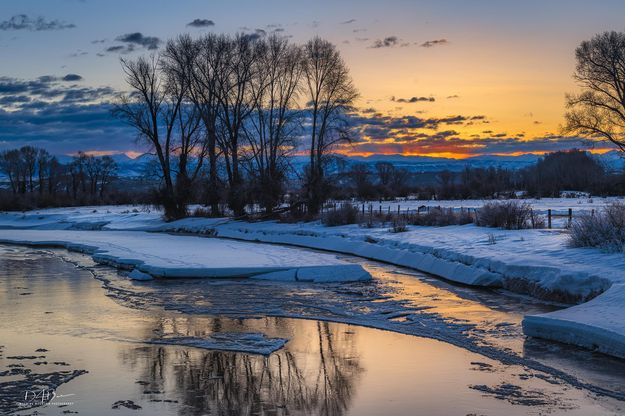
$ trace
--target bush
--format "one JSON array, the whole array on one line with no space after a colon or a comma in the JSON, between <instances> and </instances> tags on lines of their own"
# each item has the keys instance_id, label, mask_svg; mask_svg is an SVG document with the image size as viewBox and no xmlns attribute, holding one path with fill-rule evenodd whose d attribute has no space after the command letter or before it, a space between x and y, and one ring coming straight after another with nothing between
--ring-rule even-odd
<instances>
[{"instance_id":1,"label":"bush","mask_svg":"<svg viewBox=\"0 0 625 416\"><path fill-rule=\"evenodd\" d=\"M393 233L397 233L406 232L407 230L407 226L406 221L400 218L398 218L393 220L392 224L392 228L388 230Z\"/></svg>"},{"instance_id":2,"label":"bush","mask_svg":"<svg viewBox=\"0 0 625 416\"><path fill-rule=\"evenodd\" d=\"M481 207L478 211L476 224L480 226L502 228L510 230L531 228L532 224L541 225L533 213L532 207L527 203L521 203L517 201L509 201L505 202L490 202Z\"/></svg>"},{"instance_id":3,"label":"bush","mask_svg":"<svg viewBox=\"0 0 625 416\"><path fill-rule=\"evenodd\" d=\"M347 203L342 205L336 209L330 211L323 214L321 219L323 224L327 226L338 226L342 225L355 224L357 221L359 212L358 208L351 204Z\"/></svg>"},{"instance_id":4,"label":"bush","mask_svg":"<svg viewBox=\"0 0 625 416\"><path fill-rule=\"evenodd\" d=\"M570 242L573 247L596 247L611 252L625 252L625 204L617 202L609 205L604 208L595 215L585 214L573 221L570 231Z\"/></svg>"},{"instance_id":5,"label":"bush","mask_svg":"<svg viewBox=\"0 0 625 416\"><path fill-rule=\"evenodd\" d=\"M408 222L412 225L429 226L437 226L460 225L468 224L473 222L473 218L468 210L462 210L458 212L450 208L444 208L438 207L431 209L425 213L412 215L408 218Z\"/></svg>"}]
</instances>

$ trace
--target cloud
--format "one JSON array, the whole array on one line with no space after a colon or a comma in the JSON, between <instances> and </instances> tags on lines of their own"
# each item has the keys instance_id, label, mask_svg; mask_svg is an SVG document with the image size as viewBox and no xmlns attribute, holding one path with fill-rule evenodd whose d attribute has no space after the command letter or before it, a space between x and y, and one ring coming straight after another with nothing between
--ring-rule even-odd
<instances>
[{"instance_id":1,"label":"cloud","mask_svg":"<svg viewBox=\"0 0 625 416\"><path fill-rule=\"evenodd\" d=\"M420 44L421 47L430 48L432 47L445 45L449 43L450 42L446 39L439 39L435 40L430 40Z\"/></svg>"},{"instance_id":2,"label":"cloud","mask_svg":"<svg viewBox=\"0 0 625 416\"><path fill-rule=\"evenodd\" d=\"M445 97L448 99L453 99L460 98L459 95L455 94L456 95L452 95Z\"/></svg>"},{"instance_id":3,"label":"cloud","mask_svg":"<svg viewBox=\"0 0 625 416\"><path fill-rule=\"evenodd\" d=\"M112 101L118 94L112 87L90 87L78 86L65 80L70 75L70 81L75 81L79 75L69 74L64 76L45 75L35 79L27 80L5 77L0 77L0 148L12 148L28 144L44 147L55 153L72 153L78 150L99 150L103 146L122 151L130 149L136 134L131 128L111 116Z\"/></svg>"},{"instance_id":4,"label":"cloud","mask_svg":"<svg viewBox=\"0 0 625 416\"><path fill-rule=\"evenodd\" d=\"M490 137L485 138L475 137L462 138L459 132L452 130L447 130L431 134L419 133L406 135L388 140L367 140L358 142L350 146L345 146L342 150L349 153L423 154L422 155L447 153L470 156L488 154L546 153L561 150L567 150L587 146L593 142L576 137L552 135L524 139L523 136L498 138Z\"/></svg>"},{"instance_id":5,"label":"cloud","mask_svg":"<svg viewBox=\"0 0 625 416\"><path fill-rule=\"evenodd\" d=\"M340 23L341 24L350 24L356 22L356 19L352 19L354 18L347 20Z\"/></svg>"},{"instance_id":6,"label":"cloud","mask_svg":"<svg viewBox=\"0 0 625 416\"><path fill-rule=\"evenodd\" d=\"M112 46L105 49L106 52L115 52L126 53L134 51L134 47L130 45L131 46L115 45L117 46Z\"/></svg>"},{"instance_id":7,"label":"cloud","mask_svg":"<svg viewBox=\"0 0 625 416\"><path fill-rule=\"evenodd\" d=\"M205 19L199 19L197 18L187 24L186 26L197 28L202 28L214 26L215 24L213 20Z\"/></svg>"},{"instance_id":8,"label":"cloud","mask_svg":"<svg viewBox=\"0 0 625 416\"><path fill-rule=\"evenodd\" d=\"M7 77L0 77L0 98L1 102L0 109L13 110L33 110L45 107L49 105L63 105L80 103L84 104L112 100L116 93L111 87L81 87L74 84L69 85L66 83L82 80L82 76L75 74L68 74L63 77L58 77L50 75L45 75L33 80L25 80Z\"/></svg>"},{"instance_id":9,"label":"cloud","mask_svg":"<svg viewBox=\"0 0 625 416\"><path fill-rule=\"evenodd\" d=\"M408 103L427 102L434 102L435 98L433 97L415 96L408 98L397 98L393 97L391 97L391 101L395 102L404 103Z\"/></svg>"},{"instance_id":10,"label":"cloud","mask_svg":"<svg viewBox=\"0 0 625 416\"><path fill-rule=\"evenodd\" d=\"M150 36L146 36L139 32L134 32L118 36L115 41L121 42L127 44L127 47L141 46L149 50L153 50L157 49L162 42L158 37ZM107 50L112 49L108 48Z\"/></svg>"},{"instance_id":11,"label":"cloud","mask_svg":"<svg viewBox=\"0 0 625 416\"><path fill-rule=\"evenodd\" d=\"M83 80L83 77L77 74L73 74L71 73L66 75L61 79L64 81L69 81L67 82L74 81L79 81Z\"/></svg>"},{"instance_id":12,"label":"cloud","mask_svg":"<svg viewBox=\"0 0 625 416\"><path fill-rule=\"evenodd\" d=\"M75 28L76 26L70 23L66 23L58 20L47 20L43 17L33 18L23 14L11 16L10 19L0 22L0 30L7 31L18 30L41 31L49 31L66 29Z\"/></svg>"},{"instance_id":13,"label":"cloud","mask_svg":"<svg viewBox=\"0 0 625 416\"><path fill-rule=\"evenodd\" d=\"M369 47L372 48L381 48L394 47L398 45L400 41L397 36L388 36L383 39L379 39L375 40L373 44Z\"/></svg>"}]
</instances>

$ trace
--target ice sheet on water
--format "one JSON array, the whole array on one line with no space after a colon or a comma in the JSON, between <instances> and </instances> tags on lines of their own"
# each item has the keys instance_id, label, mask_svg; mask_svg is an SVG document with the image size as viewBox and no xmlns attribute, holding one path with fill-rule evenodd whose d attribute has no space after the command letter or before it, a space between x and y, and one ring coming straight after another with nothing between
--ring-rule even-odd
<instances>
[{"instance_id":1,"label":"ice sheet on water","mask_svg":"<svg viewBox=\"0 0 625 416\"><path fill-rule=\"evenodd\" d=\"M203 338L188 336L182 336L170 335L149 341L149 343L158 344L176 345L215 350L239 352L263 355L269 355L281 349L286 344L288 340L283 338L271 338L261 333L221 332L223 333L215 333Z\"/></svg>"}]
</instances>

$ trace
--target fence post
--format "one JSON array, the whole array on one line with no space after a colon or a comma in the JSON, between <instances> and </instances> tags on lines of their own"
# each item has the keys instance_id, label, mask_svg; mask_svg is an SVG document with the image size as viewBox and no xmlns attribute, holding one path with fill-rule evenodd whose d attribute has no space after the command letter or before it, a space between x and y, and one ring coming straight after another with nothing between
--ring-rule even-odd
<instances>
[{"instance_id":1,"label":"fence post","mask_svg":"<svg viewBox=\"0 0 625 416\"><path fill-rule=\"evenodd\" d=\"M552 210L550 209L548 209L548 228L551 229L552 227Z\"/></svg>"},{"instance_id":2,"label":"fence post","mask_svg":"<svg viewBox=\"0 0 625 416\"><path fill-rule=\"evenodd\" d=\"M382 211L382 207L380 204L379 209L379 214L381 217Z\"/></svg>"},{"instance_id":3,"label":"fence post","mask_svg":"<svg viewBox=\"0 0 625 416\"><path fill-rule=\"evenodd\" d=\"M568 226L570 227L572 223L572 208L569 208L568 213Z\"/></svg>"},{"instance_id":4,"label":"fence post","mask_svg":"<svg viewBox=\"0 0 625 416\"><path fill-rule=\"evenodd\" d=\"M400 205L398 203L397 211L397 215L399 219L400 213Z\"/></svg>"}]
</instances>

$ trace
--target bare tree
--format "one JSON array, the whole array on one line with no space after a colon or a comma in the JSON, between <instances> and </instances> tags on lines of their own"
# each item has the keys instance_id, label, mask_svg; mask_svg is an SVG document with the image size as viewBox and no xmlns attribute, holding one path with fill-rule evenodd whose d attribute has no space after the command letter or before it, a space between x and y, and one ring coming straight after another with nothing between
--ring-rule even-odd
<instances>
[{"instance_id":1,"label":"bare tree","mask_svg":"<svg viewBox=\"0 0 625 416\"><path fill-rule=\"evenodd\" d=\"M184 98L177 114L176 129L177 134L173 150L177 161L176 165L175 180L176 193L179 203L186 205L192 197L193 186L196 182L202 170L207 151L207 143L202 128L202 118L198 106L191 98L192 86L194 78L193 74L196 58L196 47L190 36L184 35L168 42L162 57L162 65L165 76L167 89L170 95Z\"/></svg>"},{"instance_id":2,"label":"bare tree","mask_svg":"<svg viewBox=\"0 0 625 416\"><path fill-rule=\"evenodd\" d=\"M567 106L566 121L563 131L567 133L607 139L618 147L621 151L625 151L625 33L612 31L596 35L591 40L582 42L575 52L577 64L574 77L583 90L579 94L567 94Z\"/></svg>"},{"instance_id":3,"label":"bare tree","mask_svg":"<svg viewBox=\"0 0 625 416\"><path fill-rule=\"evenodd\" d=\"M255 39L247 35L239 34L233 39L223 37L221 41L225 44L219 49L223 56L223 64L215 74L217 83L218 121L218 142L223 152L229 187L228 203L236 216L244 214L246 199L243 188L244 183L240 168L241 160L241 148L244 125L254 108L253 96L251 87L256 67L254 63L257 58L257 49Z\"/></svg>"},{"instance_id":4,"label":"bare tree","mask_svg":"<svg viewBox=\"0 0 625 416\"><path fill-rule=\"evenodd\" d=\"M159 163L163 185L161 198L165 212L165 216L170 219L181 218L187 214L187 208L185 204L181 204L177 197L172 172L172 158L174 147L174 141L175 127L178 120L180 109L183 104L184 94L174 89L164 80L160 68L160 58L153 56L149 59L143 57L133 60L121 60L126 80L132 91L127 95L123 95L113 111L114 114L124 120L137 130L138 138L148 144L157 156Z\"/></svg>"},{"instance_id":5,"label":"bare tree","mask_svg":"<svg viewBox=\"0 0 625 416\"><path fill-rule=\"evenodd\" d=\"M9 150L3 151L0 155L0 171L6 174L9 180L13 194L16 194L21 191L21 182L20 182L23 170L23 165L20 152L17 148L13 150Z\"/></svg>"},{"instance_id":6,"label":"bare tree","mask_svg":"<svg viewBox=\"0 0 625 416\"><path fill-rule=\"evenodd\" d=\"M25 172L28 178L28 188L31 193L34 189L34 183L33 179L35 174L37 161L37 155L38 151L35 147L29 146L23 146L20 150L21 155L24 166L26 170Z\"/></svg>"},{"instance_id":7,"label":"bare tree","mask_svg":"<svg viewBox=\"0 0 625 416\"><path fill-rule=\"evenodd\" d=\"M37 163L38 183L39 193L43 194L45 187L44 181L47 175L49 175L49 165L51 157L49 153L44 149L38 149L37 156Z\"/></svg>"},{"instance_id":8,"label":"bare tree","mask_svg":"<svg viewBox=\"0 0 625 416\"><path fill-rule=\"evenodd\" d=\"M325 178L324 171L324 164L329 153L336 144L350 140L350 131L346 113L351 110L358 93L352 82L348 69L335 45L317 37L308 42L304 47L304 79L306 87L311 127L310 142L310 157L306 180L306 194L309 212L314 215L319 211L324 199Z\"/></svg>"},{"instance_id":9,"label":"bare tree","mask_svg":"<svg viewBox=\"0 0 625 416\"><path fill-rule=\"evenodd\" d=\"M254 103L254 111L245 129L247 141L250 148L250 174L255 179L258 198L266 212L271 212L278 203L284 194L284 184L287 176L288 162L287 157L295 148L297 136L301 128L300 117L301 113L295 108L300 88L302 69L301 49L288 43L287 39L273 35L258 44L259 54L256 64L254 81L251 86Z\"/></svg>"},{"instance_id":10,"label":"bare tree","mask_svg":"<svg viewBox=\"0 0 625 416\"><path fill-rule=\"evenodd\" d=\"M226 51L229 47L229 43L224 35L208 34L194 42L185 41L187 51L193 55L193 62L191 70L191 81L190 96L198 109L204 128L208 166L208 179L207 202L211 209L211 215L219 215L219 199L220 201L218 170L217 166L219 150L217 146L217 125L219 108L217 98L218 79L217 75L225 66Z\"/></svg>"},{"instance_id":11,"label":"bare tree","mask_svg":"<svg viewBox=\"0 0 625 416\"><path fill-rule=\"evenodd\" d=\"M115 175L117 171L117 164L112 157L108 156L103 156L100 160L100 177L99 194L100 198L103 198L105 190L108 186Z\"/></svg>"}]
</instances>

